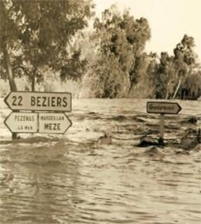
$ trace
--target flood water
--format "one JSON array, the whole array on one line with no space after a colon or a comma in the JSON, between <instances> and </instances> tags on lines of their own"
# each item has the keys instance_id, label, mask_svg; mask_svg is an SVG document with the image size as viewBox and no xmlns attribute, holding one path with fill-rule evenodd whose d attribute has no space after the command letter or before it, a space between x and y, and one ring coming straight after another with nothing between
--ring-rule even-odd
<instances>
[{"instance_id":1,"label":"flood water","mask_svg":"<svg viewBox=\"0 0 201 224\"><path fill-rule=\"evenodd\" d=\"M201 222L201 149L200 145L190 152L182 149L180 144L159 149L151 147L141 148L136 146L143 135L158 135L159 115L146 113L146 100L139 100L123 99L119 100L87 99L73 99L72 112L67 114L74 124L64 135L55 135L23 134L18 142L9 141L11 134L2 122L10 112L1 98L0 126L0 224L7 224L113 224L176 224L197 224ZM199 120L195 125L187 121L193 116L201 118L201 101L178 101L183 108L178 115L165 116L165 138L180 141L187 131L200 127ZM112 135L112 144L98 144L97 141L99 137L104 135L104 131Z\"/></svg>"}]
</instances>

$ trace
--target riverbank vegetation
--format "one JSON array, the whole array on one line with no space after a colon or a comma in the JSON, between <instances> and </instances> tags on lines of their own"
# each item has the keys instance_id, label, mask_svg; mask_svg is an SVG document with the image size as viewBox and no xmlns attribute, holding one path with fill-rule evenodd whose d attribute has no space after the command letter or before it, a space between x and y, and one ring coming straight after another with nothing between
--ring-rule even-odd
<instances>
[{"instance_id":1,"label":"riverbank vegetation","mask_svg":"<svg viewBox=\"0 0 201 224\"><path fill-rule=\"evenodd\" d=\"M102 13L100 18L94 14L95 7L91 0L69 1L71 0L45 1L3 0L0 5L0 95L4 96L10 91L65 91L72 92L74 97L123 98L129 97L134 98L185 99L196 99L201 96L201 67L199 59L194 51L195 41L193 37L185 33L174 47L171 55L161 49L161 54L145 51L146 42L151 40L151 28L146 18L135 18L128 9L122 13L113 5Z\"/></svg>"}]
</instances>

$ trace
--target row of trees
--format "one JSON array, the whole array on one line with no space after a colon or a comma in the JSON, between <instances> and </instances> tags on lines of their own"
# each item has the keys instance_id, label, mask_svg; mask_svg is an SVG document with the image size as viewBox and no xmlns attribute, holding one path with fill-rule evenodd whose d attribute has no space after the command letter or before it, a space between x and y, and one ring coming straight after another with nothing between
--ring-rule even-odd
<instances>
[{"instance_id":1,"label":"row of trees","mask_svg":"<svg viewBox=\"0 0 201 224\"><path fill-rule=\"evenodd\" d=\"M95 97L137 97L176 98L190 98L197 99L201 94L201 73L200 64L197 63L197 56L193 50L194 44L194 38L185 34L181 41L177 44L173 50L173 55L170 55L166 52L162 52L159 56L155 53L144 53L145 43L150 39L151 33L148 21L144 18L136 19L126 11L122 14L113 6L108 10L103 11L101 18L94 21L94 32L88 37L86 42L91 44L86 44L94 56L90 58L88 65L87 73L84 81L85 89L89 88L92 91L83 91L83 95Z\"/></svg>"},{"instance_id":2,"label":"row of trees","mask_svg":"<svg viewBox=\"0 0 201 224\"><path fill-rule=\"evenodd\" d=\"M186 35L185 34L180 43L177 44L173 51L173 55L169 56L166 52L162 52L160 58L160 63L155 65L155 72L151 75L155 77L156 87L155 85L156 90L155 92L157 97L162 98L175 98L177 97L182 98L189 97L194 98L198 97L201 93L200 71L198 71L199 66L196 62L198 58L193 50L194 44L194 38Z\"/></svg>"},{"instance_id":3,"label":"row of trees","mask_svg":"<svg viewBox=\"0 0 201 224\"><path fill-rule=\"evenodd\" d=\"M190 36L185 35L173 50L173 56L163 51L159 56L154 53L145 54L144 50L146 43L151 37L151 29L146 18L135 19L128 10L121 14L115 6L104 11L101 18L94 18L94 6L91 0L66 0L50 1L2 0L0 3L0 61L1 65L0 70L0 74L1 78L9 80L10 87L13 92L17 90L14 77L18 77L27 76L30 84L30 90L35 91L35 84L44 81L44 70L59 73L62 81L70 79L82 81L82 87L81 96L88 97L101 97L105 98L126 97L144 97L169 98L198 98L201 94L201 71L195 54L193 50L194 44L194 38ZM93 18L93 28L89 29L88 23Z\"/></svg>"}]
</instances>

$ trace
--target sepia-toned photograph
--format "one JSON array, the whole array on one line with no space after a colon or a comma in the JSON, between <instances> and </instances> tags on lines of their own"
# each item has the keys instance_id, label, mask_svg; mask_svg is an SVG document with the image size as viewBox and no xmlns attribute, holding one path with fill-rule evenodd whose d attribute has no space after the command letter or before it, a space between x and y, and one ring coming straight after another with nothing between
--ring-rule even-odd
<instances>
[{"instance_id":1,"label":"sepia-toned photograph","mask_svg":"<svg viewBox=\"0 0 201 224\"><path fill-rule=\"evenodd\" d=\"M0 224L201 224L201 4L200 0L0 0Z\"/></svg>"}]
</instances>

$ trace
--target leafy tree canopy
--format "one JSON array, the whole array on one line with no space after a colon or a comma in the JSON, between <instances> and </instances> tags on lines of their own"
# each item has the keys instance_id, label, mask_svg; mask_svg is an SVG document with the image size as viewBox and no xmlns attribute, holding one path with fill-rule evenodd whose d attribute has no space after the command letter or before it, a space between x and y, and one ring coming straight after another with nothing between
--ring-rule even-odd
<instances>
[{"instance_id":1,"label":"leafy tree canopy","mask_svg":"<svg viewBox=\"0 0 201 224\"><path fill-rule=\"evenodd\" d=\"M26 74L31 78L38 76L38 78L42 77L40 71L40 67L45 65L57 71L66 65L72 66L74 63L66 63L71 55L68 48L75 33L87 26L88 19L93 15L92 10L93 6L90 0L62 0L54 1L34 0L30 1L24 0L2 0L0 3L0 50L1 60L4 71L8 69L6 66L7 64L7 59L4 54L6 50L10 58L12 68L15 74ZM66 66L66 73L68 70Z\"/></svg>"},{"instance_id":2,"label":"leafy tree canopy","mask_svg":"<svg viewBox=\"0 0 201 224\"><path fill-rule=\"evenodd\" d=\"M193 49L194 45L195 46L194 42L194 38L185 34L182 39L176 46L173 50L174 55L170 56L167 52L161 52L159 65L157 65L157 71L155 71L155 75L157 76L158 81L156 85L156 95L160 98L168 98L172 97L175 98L179 92L179 90L186 81L187 76L191 73L192 70L196 63L197 57Z\"/></svg>"},{"instance_id":3,"label":"leafy tree canopy","mask_svg":"<svg viewBox=\"0 0 201 224\"><path fill-rule=\"evenodd\" d=\"M146 42L150 37L150 30L148 22L145 18L136 19L131 15L129 11L125 11L123 15L119 12L115 6L111 6L111 7L103 12L101 18L96 18L94 22L94 34L92 35L92 39L96 44L95 50L97 55L94 59L90 64L91 73L97 77L100 77L97 79L93 79L99 82L99 89L96 84L96 96L101 97L123 97L127 96L128 92L131 87L133 79L135 73L136 59L140 56L143 51Z\"/></svg>"}]
</instances>

